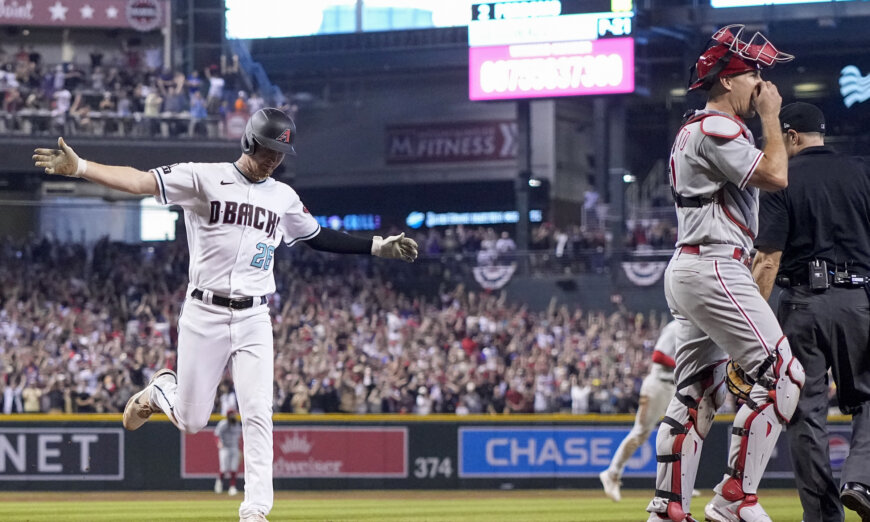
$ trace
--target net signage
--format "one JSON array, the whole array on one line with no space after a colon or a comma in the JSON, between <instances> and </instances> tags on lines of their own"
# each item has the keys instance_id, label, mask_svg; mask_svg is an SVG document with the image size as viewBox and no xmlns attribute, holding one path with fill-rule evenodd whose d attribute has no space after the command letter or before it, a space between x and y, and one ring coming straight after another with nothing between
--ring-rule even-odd
<instances>
[{"instance_id":1,"label":"net signage","mask_svg":"<svg viewBox=\"0 0 870 522\"><path fill-rule=\"evenodd\" d=\"M0 428L0 481L43 480L57 481L124 480L123 430L119 428Z\"/></svg>"}]
</instances>

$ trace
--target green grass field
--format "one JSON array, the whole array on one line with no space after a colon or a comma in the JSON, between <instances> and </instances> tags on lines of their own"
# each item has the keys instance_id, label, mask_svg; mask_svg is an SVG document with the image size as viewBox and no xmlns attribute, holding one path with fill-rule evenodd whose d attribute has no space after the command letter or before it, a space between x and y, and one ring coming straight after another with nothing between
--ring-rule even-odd
<instances>
[{"instance_id":1,"label":"green grass field","mask_svg":"<svg viewBox=\"0 0 870 522\"><path fill-rule=\"evenodd\" d=\"M644 509L649 499L649 491L625 491L623 501L619 503L608 501L598 490L522 490L517 491L348 491L326 492L276 492L275 506L269 517L270 521L392 521L548 521L645 522L647 518ZM7 522L30 521L34 522L97 521L129 522L140 521L235 521L240 498L201 492L101 492L74 493L0 492L0 520ZM802 519L799 502L795 491L777 490L762 492L762 503L775 522L798 522ZM711 493L707 491L693 502L693 512L700 514ZM846 522L858 522L859 518L847 509Z\"/></svg>"}]
</instances>

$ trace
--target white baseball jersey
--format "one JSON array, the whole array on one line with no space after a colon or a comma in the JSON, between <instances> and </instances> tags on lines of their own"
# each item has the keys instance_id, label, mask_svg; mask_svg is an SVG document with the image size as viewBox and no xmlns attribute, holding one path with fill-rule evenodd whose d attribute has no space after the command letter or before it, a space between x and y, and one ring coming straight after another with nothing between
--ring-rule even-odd
<instances>
[{"instance_id":1,"label":"white baseball jersey","mask_svg":"<svg viewBox=\"0 0 870 522\"><path fill-rule=\"evenodd\" d=\"M282 240L289 246L318 235L320 228L317 222L304 207L297 194L292 188L271 178L258 182L252 182L241 173L235 163L183 163L151 169L158 183L159 195L155 198L162 204L181 206L184 210L190 256L188 293L195 288L210 291L217 295L228 297L243 297L262 296L274 292L275 286L272 268L274 251Z\"/></svg>"},{"instance_id":2,"label":"white baseball jersey","mask_svg":"<svg viewBox=\"0 0 870 522\"><path fill-rule=\"evenodd\" d=\"M661 380L669 378L673 381L673 372L675 367L676 333L679 324L673 320L663 327L656 343L652 357L653 362L650 373Z\"/></svg>"},{"instance_id":3,"label":"white baseball jersey","mask_svg":"<svg viewBox=\"0 0 870 522\"><path fill-rule=\"evenodd\" d=\"M670 155L670 181L677 194L684 197L712 198L714 202L698 207L677 207L678 235L677 246L688 245L721 244L735 245L749 252L758 229L758 189L747 186L748 182L761 160L763 153L755 147L752 134L741 120L721 112L709 110L697 111L680 130Z\"/></svg>"}]
</instances>

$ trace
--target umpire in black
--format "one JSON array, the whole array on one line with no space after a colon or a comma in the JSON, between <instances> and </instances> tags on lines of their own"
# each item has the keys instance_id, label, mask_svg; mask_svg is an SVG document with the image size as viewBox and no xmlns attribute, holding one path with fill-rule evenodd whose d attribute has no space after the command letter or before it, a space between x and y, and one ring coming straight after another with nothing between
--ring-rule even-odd
<instances>
[{"instance_id":1,"label":"umpire in black","mask_svg":"<svg viewBox=\"0 0 870 522\"><path fill-rule=\"evenodd\" d=\"M779 116L789 158L787 189L762 195L753 274L765 299L770 296L774 283L783 289L775 311L793 351L806 370L806 380L796 412L786 430L802 509L804 522L843 522L845 506L860 513L863 522L870 522L870 341L870 305L868 299L870 276L870 168L862 160L835 152L824 145L825 124L823 112L808 103L793 103L783 107ZM841 475L842 488L835 483L830 465L827 428L829 367L835 380L839 407L844 414L852 415L851 449Z\"/></svg>"}]
</instances>

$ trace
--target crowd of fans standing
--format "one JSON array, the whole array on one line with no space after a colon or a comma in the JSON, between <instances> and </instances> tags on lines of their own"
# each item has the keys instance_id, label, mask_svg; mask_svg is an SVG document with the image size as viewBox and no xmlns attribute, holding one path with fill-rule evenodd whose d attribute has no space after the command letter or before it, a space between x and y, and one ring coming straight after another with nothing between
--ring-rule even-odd
<instances>
[{"instance_id":1,"label":"crowd of fans standing","mask_svg":"<svg viewBox=\"0 0 870 522\"><path fill-rule=\"evenodd\" d=\"M328 256L303 247L282 250L275 268L278 291L270 297L275 339L275 411L301 413L473 413L634 412L640 384L648 369L652 347L666 318L654 313L645 315L621 309L611 313L553 305L541 312L507 301L504 295L444 283L434 292L418 291L415 279L427 275L415 266L388 269L369 257ZM181 242L135 245L99 242L92 247L43 239L0 241L0 411L5 414L21 412L120 412L130 395L143 386L157 369L175 366L176 322L186 291L187 251ZM229 373L216 399L216 411L230 407L233 393Z\"/></svg>"},{"instance_id":2,"label":"crowd of fans standing","mask_svg":"<svg viewBox=\"0 0 870 522\"><path fill-rule=\"evenodd\" d=\"M238 57L234 55L226 63L210 65L201 71L195 70L188 74L162 67L162 51L159 47L147 48L124 46L116 53L104 49L91 51L89 64L71 62L47 65L38 51L21 45L17 52L0 46L0 132L46 133L71 135L82 134L111 134L144 136L217 135L224 134L223 123L229 114L240 114L245 118L266 105L266 100L247 83L239 67ZM295 109L288 105L285 110L291 112Z\"/></svg>"}]
</instances>

